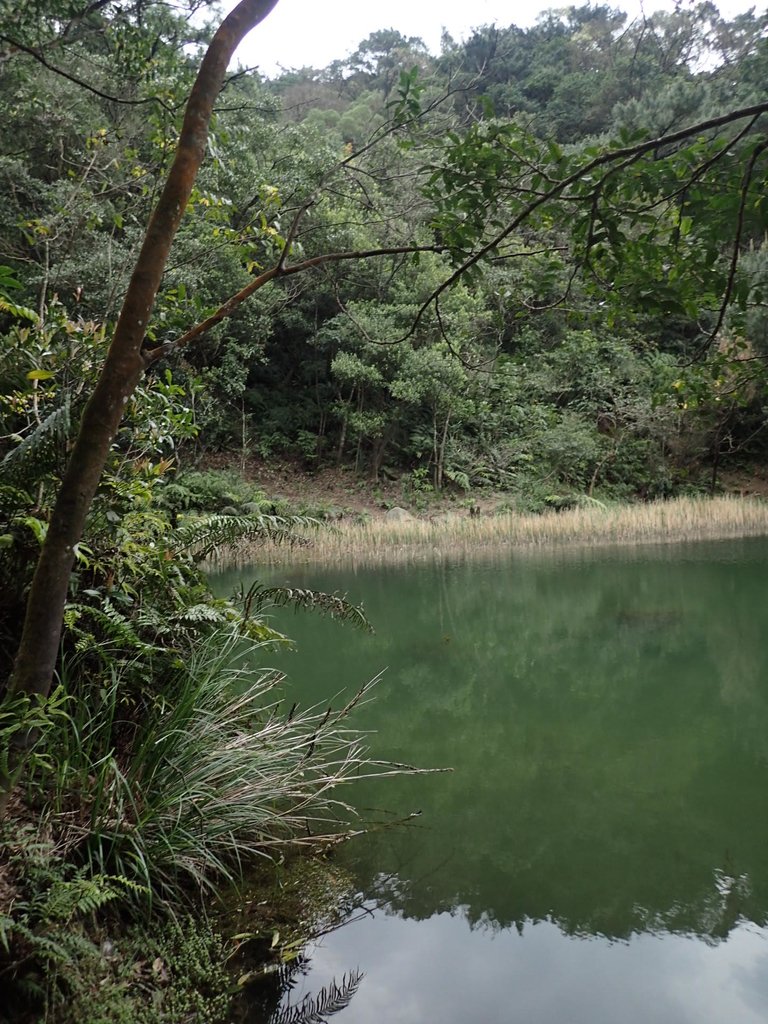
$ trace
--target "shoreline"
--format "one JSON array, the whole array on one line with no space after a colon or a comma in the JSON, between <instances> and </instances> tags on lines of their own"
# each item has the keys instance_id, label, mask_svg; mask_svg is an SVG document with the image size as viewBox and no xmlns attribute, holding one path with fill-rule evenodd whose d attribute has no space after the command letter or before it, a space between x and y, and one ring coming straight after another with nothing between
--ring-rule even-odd
<instances>
[{"instance_id":1,"label":"shoreline","mask_svg":"<svg viewBox=\"0 0 768 1024\"><path fill-rule=\"evenodd\" d=\"M292 546L247 542L219 552L208 561L215 571L255 562L272 566L330 563L394 564L440 557L458 558L487 553L647 544L663 544L734 539L768 535L768 502L760 497L723 496L709 497L685 497L643 504L600 505L536 514L503 513L479 516L451 512L429 517L418 517L405 512L404 518L392 519L383 516L364 522L334 524L331 528L301 531L299 544Z\"/></svg>"}]
</instances>

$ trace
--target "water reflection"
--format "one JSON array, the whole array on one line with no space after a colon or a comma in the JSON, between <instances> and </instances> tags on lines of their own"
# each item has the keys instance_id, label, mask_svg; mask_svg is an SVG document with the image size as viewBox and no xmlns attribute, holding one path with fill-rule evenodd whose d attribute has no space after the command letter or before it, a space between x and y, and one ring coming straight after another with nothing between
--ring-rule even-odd
<instances>
[{"instance_id":1,"label":"water reflection","mask_svg":"<svg viewBox=\"0 0 768 1024\"><path fill-rule=\"evenodd\" d=\"M375 755L427 765L451 765L454 773L362 785L356 797L360 809L386 807L401 815L420 807L419 827L374 834L346 848L363 895L387 911L340 932L315 957L340 974L359 962L365 947L367 979L345 1019L573 1021L629 1020L751 1021L767 991L762 931L768 908L768 815L764 814L768 764L768 616L764 597L768 544L751 542L509 561L502 564L423 566L362 572L296 572L290 583L344 591L364 602L378 633L372 638L311 617L282 618L279 625L299 640L299 653L283 658L293 696L312 703L388 669L376 699L364 711L359 725L375 730ZM615 1004L607 994L617 986L628 995ZM705 995L727 981L728 996ZM567 1013L557 999L569 1000L575 1011Z\"/></svg>"},{"instance_id":2,"label":"water reflection","mask_svg":"<svg viewBox=\"0 0 768 1024\"><path fill-rule=\"evenodd\" d=\"M475 929L470 936L460 914L443 913L418 923L393 916L374 916L350 925L312 953L314 968L307 983L315 986L364 956L371 969L344 1017L348 1024L378 1024L389 1019L402 1024L423 1024L428 1021L477 1022L488 1024L694 1024L705 1022L763 1024L768 996L768 946L763 935L743 926L735 931L727 945L715 949L681 936L637 936L629 943L575 940L564 936L555 926L544 922L526 928L522 936L514 930Z\"/></svg>"}]
</instances>

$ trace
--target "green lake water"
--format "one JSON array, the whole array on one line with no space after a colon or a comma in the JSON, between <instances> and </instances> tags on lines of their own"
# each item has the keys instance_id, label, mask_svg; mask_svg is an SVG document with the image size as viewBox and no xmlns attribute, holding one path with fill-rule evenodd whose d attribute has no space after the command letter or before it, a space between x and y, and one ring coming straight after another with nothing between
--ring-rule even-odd
<instances>
[{"instance_id":1,"label":"green lake water","mask_svg":"<svg viewBox=\"0 0 768 1024\"><path fill-rule=\"evenodd\" d=\"M287 699L307 705L347 696L382 671L374 697L356 717L376 757L454 771L365 783L347 794L363 814L419 815L408 827L383 830L350 842L339 854L356 878L360 909L348 925L324 937L309 950L309 968L291 993L292 1002L356 967L365 973L358 992L337 1018L343 1024L469 1024L759 1024L768 1013L768 541L616 549L361 570L296 569L268 576L270 582L344 592L364 606L377 632L372 637L318 616L281 611L274 623L298 641L298 649L269 658L287 674ZM216 586L223 593L256 574L248 571L219 575Z\"/></svg>"}]
</instances>

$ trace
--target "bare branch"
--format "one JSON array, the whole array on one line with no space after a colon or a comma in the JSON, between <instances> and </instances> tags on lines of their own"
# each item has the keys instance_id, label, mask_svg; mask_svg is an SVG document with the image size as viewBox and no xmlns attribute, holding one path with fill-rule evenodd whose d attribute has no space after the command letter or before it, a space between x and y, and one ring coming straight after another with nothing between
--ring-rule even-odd
<instances>
[{"instance_id":1,"label":"bare branch","mask_svg":"<svg viewBox=\"0 0 768 1024\"><path fill-rule=\"evenodd\" d=\"M302 219L314 202L314 200L309 200L302 205L294 217L284 243L282 251L277 264L279 270L282 271L283 269Z\"/></svg>"},{"instance_id":2,"label":"bare branch","mask_svg":"<svg viewBox=\"0 0 768 1024\"><path fill-rule=\"evenodd\" d=\"M157 96L152 96L141 98L125 98L106 93L90 83L67 71L50 63L40 50L25 45L0 33L0 39L13 47L16 51L26 53L48 70L101 98L116 104L135 106L156 103L167 112L173 114L175 110Z\"/></svg>"}]
</instances>

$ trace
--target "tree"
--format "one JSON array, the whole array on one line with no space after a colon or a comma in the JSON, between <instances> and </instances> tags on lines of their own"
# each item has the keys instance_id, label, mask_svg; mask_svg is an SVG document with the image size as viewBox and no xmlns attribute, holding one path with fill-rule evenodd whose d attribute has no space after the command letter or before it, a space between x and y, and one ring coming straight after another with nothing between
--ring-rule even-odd
<instances>
[{"instance_id":1,"label":"tree","mask_svg":"<svg viewBox=\"0 0 768 1024\"><path fill-rule=\"evenodd\" d=\"M206 150L211 115L233 53L246 34L268 15L278 0L241 0L213 34L188 99L173 162L148 226L101 373L84 410L74 447L54 506L29 593L22 635L5 698L12 700L18 696L48 696L56 662L68 587L75 552L111 446L128 402L146 369L172 348L183 345L206 332L267 282L334 261L418 249L412 245L391 247L367 252L333 253L287 266L295 231L309 204L301 207L273 265L200 324L187 332L171 346L153 346L147 339L148 324L173 240L178 230ZM0 783L0 814L4 813L15 778L24 764L24 747L31 737L19 733ZM5 37L7 43L47 64L46 54ZM87 13L93 13L101 5L91 5ZM435 246L420 247L433 251Z\"/></svg>"},{"instance_id":2,"label":"tree","mask_svg":"<svg viewBox=\"0 0 768 1024\"><path fill-rule=\"evenodd\" d=\"M175 156L162 193L147 230L102 372L83 414L80 429L51 518L29 595L22 637L8 689L9 694L48 695L55 666L68 585L75 551L111 445L128 401L152 356L143 348L146 328L172 243L182 217L204 154L213 104L221 88L229 61L242 38L270 12L278 0L242 0L217 30L206 53L188 102ZM3 780L0 813L4 812L14 779L23 761L23 751L10 755L8 777Z\"/></svg>"}]
</instances>

